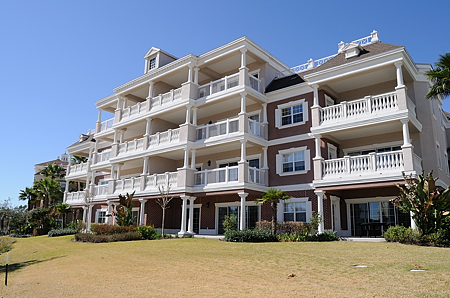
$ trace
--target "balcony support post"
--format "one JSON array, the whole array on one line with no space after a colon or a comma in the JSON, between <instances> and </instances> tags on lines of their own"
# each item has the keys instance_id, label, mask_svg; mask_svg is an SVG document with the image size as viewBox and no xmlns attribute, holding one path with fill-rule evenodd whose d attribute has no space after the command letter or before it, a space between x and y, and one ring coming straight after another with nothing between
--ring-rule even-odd
<instances>
[{"instance_id":1,"label":"balcony support post","mask_svg":"<svg viewBox=\"0 0 450 298\"><path fill-rule=\"evenodd\" d=\"M396 74L397 84L397 88L400 87L404 87L404 83L403 79L402 68L403 63L400 60L399 62L395 62L394 64L396 68Z\"/></svg>"},{"instance_id":2,"label":"balcony support post","mask_svg":"<svg viewBox=\"0 0 450 298\"><path fill-rule=\"evenodd\" d=\"M312 127L316 127L320 125L320 110L321 108L319 104L319 98L318 91L319 85L315 84L314 83L311 87L313 88L313 105L311 108L311 113Z\"/></svg>"},{"instance_id":3,"label":"balcony support post","mask_svg":"<svg viewBox=\"0 0 450 298\"><path fill-rule=\"evenodd\" d=\"M139 219L139 225L141 226L145 225L145 205L147 201L146 199L139 199L140 204Z\"/></svg>"},{"instance_id":4,"label":"balcony support post","mask_svg":"<svg viewBox=\"0 0 450 298\"><path fill-rule=\"evenodd\" d=\"M196 158L196 151L197 150L193 149L191 151L191 169L194 169L195 171L196 166L195 168Z\"/></svg>"},{"instance_id":5,"label":"balcony support post","mask_svg":"<svg viewBox=\"0 0 450 298\"><path fill-rule=\"evenodd\" d=\"M323 163L323 159L321 153L321 135L314 135L315 143L315 157L313 158L314 172L314 179L317 180L322 180L323 175L322 171Z\"/></svg>"},{"instance_id":6,"label":"balcony support post","mask_svg":"<svg viewBox=\"0 0 450 298\"><path fill-rule=\"evenodd\" d=\"M198 67L194 67L194 84L198 85L199 67L198 69Z\"/></svg>"},{"instance_id":7,"label":"balcony support post","mask_svg":"<svg viewBox=\"0 0 450 298\"><path fill-rule=\"evenodd\" d=\"M113 218L112 210L113 206L111 201L108 201L107 204L108 208L107 206L107 210L106 223L108 225L111 225L112 221L111 219Z\"/></svg>"},{"instance_id":8,"label":"balcony support post","mask_svg":"<svg viewBox=\"0 0 450 298\"><path fill-rule=\"evenodd\" d=\"M101 119L102 111L100 108L98 114L98 120L97 118L95 132L98 133L100 132L101 128Z\"/></svg>"},{"instance_id":9,"label":"balcony support post","mask_svg":"<svg viewBox=\"0 0 450 298\"><path fill-rule=\"evenodd\" d=\"M246 55L247 49L243 48L241 50L240 48L241 54L241 66L239 69L239 85L242 86L248 86L249 84L248 67L247 69L246 62Z\"/></svg>"},{"instance_id":10,"label":"balcony support post","mask_svg":"<svg viewBox=\"0 0 450 298\"><path fill-rule=\"evenodd\" d=\"M196 198L197 197L189 197L189 211L188 228L188 233L192 235L195 234L193 230L193 218L194 218L193 214L194 206L194 202Z\"/></svg>"},{"instance_id":11,"label":"balcony support post","mask_svg":"<svg viewBox=\"0 0 450 298\"><path fill-rule=\"evenodd\" d=\"M90 204L88 206L88 212L87 217L86 228L87 232L90 232L91 226L92 216L92 212L93 206L94 205Z\"/></svg>"},{"instance_id":12,"label":"balcony support post","mask_svg":"<svg viewBox=\"0 0 450 298\"><path fill-rule=\"evenodd\" d=\"M403 137L403 145L401 146L403 154L404 169L405 173L406 174L407 174L412 171L414 171L414 154L413 150L414 146L411 143L409 132L409 128L408 126L409 120L407 119L402 119L401 121L402 125Z\"/></svg>"},{"instance_id":13,"label":"balcony support post","mask_svg":"<svg viewBox=\"0 0 450 298\"><path fill-rule=\"evenodd\" d=\"M193 67L195 67L191 64L189 64L188 67L188 78L187 82L192 83L193 83Z\"/></svg>"},{"instance_id":14,"label":"balcony support post","mask_svg":"<svg viewBox=\"0 0 450 298\"><path fill-rule=\"evenodd\" d=\"M323 201L323 197L325 193L325 191L321 190L316 190L314 191L317 197L317 200L318 212L322 219L323 220L319 223L318 232L319 233L323 233L324 231L324 212Z\"/></svg>"},{"instance_id":15,"label":"balcony support post","mask_svg":"<svg viewBox=\"0 0 450 298\"><path fill-rule=\"evenodd\" d=\"M238 194L240 198L240 217L239 228L241 231L246 229L246 208L245 206L246 198L248 195L248 193L242 192L238 193Z\"/></svg>"},{"instance_id":16,"label":"balcony support post","mask_svg":"<svg viewBox=\"0 0 450 298\"><path fill-rule=\"evenodd\" d=\"M191 110L192 106L188 104L186 107L187 108L186 111L186 117L185 124L191 124Z\"/></svg>"},{"instance_id":17,"label":"balcony support post","mask_svg":"<svg viewBox=\"0 0 450 298\"><path fill-rule=\"evenodd\" d=\"M83 211L82 222L86 223L87 221L87 213L88 207L86 206L84 206L82 207Z\"/></svg>"},{"instance_id":18,"label":"balcony support post","mask_svg":"<svg viewBox=\"0 0 450 298\"><path fill-rule=\"evenodd\" d=\"M186 231L186 213L187 201L189 197L189 196L184 195L179 197L182 199L182 208L181 223L181 227L179 233L178 231L178 235L183 236L187 234Z\"/></svg>"},{"instance_id":19,"label":"balcony support post","mask_svg":"<svg viewBox=\"0 0 450 298\"><path fill-rule=\"evenodd\" d=\"M119 96L117 101L117 105L115 110L114 123L119 123L122 117L122 98L123 97Z\"/></svg>"},{"instance_id":20,"label":"balcony support post","mask_svg":"<svg viewBox=\"0 0 450 298\"><path fill-rule=\"evenodd\" d=\"M198 109L197 107L193 107L192 112L193 112L192 119L193 117L192 122L194 123L191 123L195 126L197 126L197 113Z\"/></svg>"}]
</instances>

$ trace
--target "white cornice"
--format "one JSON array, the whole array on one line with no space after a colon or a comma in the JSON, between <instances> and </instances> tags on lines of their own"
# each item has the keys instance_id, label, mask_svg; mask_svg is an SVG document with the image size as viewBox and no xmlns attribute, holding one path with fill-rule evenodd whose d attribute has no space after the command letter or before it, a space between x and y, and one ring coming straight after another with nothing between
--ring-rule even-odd
<instances>
[{"instance_id":1,"label":"white cornice","mask_svg":"<svg viewBox=\"0 0 450 298\"><path fill-rule=\"evenodd\" d=\"M301 141L313 139L314 138L312 134L311 133L307 133L305 134L301 134L288 137L281 138L275 139L268 141L268 146L272 146L284 144Z\"/></svg>"},{"instance_id":2,"label":"white cornice","mask_svg":"<svg viewBox=\"0 0 450 298\"><path fill-rule=\"evenodd\" d=\"M267 93L266 92L266 96L269 100L269 102L273 102L279 100L289 98L295 96L313 92L313 88L306 82L304 83L298 84L284 88Z\"/></svg>"}]
</instances>

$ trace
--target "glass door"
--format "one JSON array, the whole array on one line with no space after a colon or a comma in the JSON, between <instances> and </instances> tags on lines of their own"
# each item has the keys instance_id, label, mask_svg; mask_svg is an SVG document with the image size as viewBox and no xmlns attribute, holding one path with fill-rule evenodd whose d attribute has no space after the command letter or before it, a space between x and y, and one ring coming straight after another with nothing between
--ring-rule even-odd
<instances>
[{"instance_id":1,"label":"glass door","mask_svg":"<svg viewBox=\"0 0 450 298\"><path fill-rule=\"evenodd\" d=\"M240 206L230 206L226 207L219 207L218 224L218 234L223 234L224 232L223 225L223 221L227 215L228 216L235 215L236 221L237 226L239 227L240 219ZM246 225L247 229L254 229L259 218L259 212L258 206L246 206Z\"/></svg>"}]
</instances>

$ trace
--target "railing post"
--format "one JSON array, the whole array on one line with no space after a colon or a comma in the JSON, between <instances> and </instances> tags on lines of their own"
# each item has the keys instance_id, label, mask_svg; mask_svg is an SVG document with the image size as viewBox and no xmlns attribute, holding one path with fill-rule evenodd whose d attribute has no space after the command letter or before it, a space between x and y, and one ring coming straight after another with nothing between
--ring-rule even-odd
<instances>
[{"instance_id":1,"label":"railing post","mask_svg":"<svg viewBox=\"0 0 450 298\"><path fill-rule=\"evenodd\" d=\"M174 99L174 89L172 89L170 90L171 96L171 100L173 103Z\"/></svg>"},{"instance_id":2,"label":"railing post","mask_svg":"<svg viewBox=\"0 0 450 298\"><path fill-rule=\"evenodd\" d=\"M372 153L369 153L371 164L371 169L372 171L376 171L377 169L377 154L374 152L370 152Z\"/></svg>"},{"instance_id":3,"label":"railing post","mask_svg":"<svg viewBox=\"0 0 450 298\"><path fill-rule=\"evenodd\" d=\"M341 103L342 107L342 118L347 118L347 103L348 102L344 101Z\"/></svg>"},{"instance_id":4,"label":"railing post","mask_svg":"<svg viewBox=\"0 0 450 298\"><path fill-rule=\"evenodd\" d=\"M349 156L344 156L345 162L345 171L347 174L351 174L351 157Z\"/></svg>"},{"instance_id":5,"label":"railing post","mask_svg":"<svg viewBox=\"0 0 450 298\"><path fill-rule=\"evenodd\" d=\"M372 96L367 96L365 97L366 103L366 112L369 114L373 113L372 112Z\"/></svg>"},{"instance_id":6,"label":"railing post","mask_svg":"<svg viewBox=\"0 0 450 298\"><path fill-rule=\"evenodd\" d=\"M160 132L157 132L156 135L157 142L156 143L158 146L160 143Z\"/></svg>"},{"instance_id":7,"label":"railing post","mask_svg":"<svg viewBox=\"0 0 450 298\"><path fill-rule=\"evenodd\" d=\"M158 97L159 104L161 107L162 103L162 94L159 94Z\"/></svg>"},{"instance_id":8,"label":"railing post","mask_svg":"<svg viewBox=\"0 0 450 298\"><path fill-rule=\"evenodd\" d=\"M172 129L169 129L168 132L168 142L170 143L172 140Z\"/></svg>"},{"instance_id":9,"label":"railing post","mask_svg":"<svg viewBox=\"0 0 450 298\"><path fill-rule=\"evenodd\" d=\"M212 81L211 81L209 86L210 90L209 95L212 95L213 87Z\"/></svg>"},{"instance_id":10,"label":"railing post","mask_svg":"<svg viewBox=\"0 0 450 298\"><path fill-rule=\"evenodd\" d=\"M206 137L204 138L207 139L209 138L209 125L206 125L205 134Z\"/></svg>"},{"instance_id":11,"label":"railing post","mask_svg":"<svg viewBox=\"0 0 450 298\"><path fill-rule=\"evenodd\" d=\"M224 90L227 90L228 88L228 76L225 76L224 80L225 86L224 85Z\"/></svg>"}]
</instances>

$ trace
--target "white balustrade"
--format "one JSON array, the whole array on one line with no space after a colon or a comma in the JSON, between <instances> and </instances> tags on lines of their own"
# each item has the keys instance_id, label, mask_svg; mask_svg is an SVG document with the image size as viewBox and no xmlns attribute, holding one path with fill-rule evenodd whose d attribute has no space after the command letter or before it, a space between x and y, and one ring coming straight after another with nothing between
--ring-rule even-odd
<instances>
[{"instance_id":1,"label":"white balustrade","mask_svg":"<svg viewBox=\"0 0 450 298\"><path fill-rule=\"evenodd\" d=\"M128 108L123 109L122 115L122 119L131 117L132 116L137 115L141 113L145 113L146 111L147 102L140 102L132 106L126 107Z\"/></svg>"},{"instance_id":2,"label":"white balustrade","mask_svg":"<svg viewBox=\"0 0 450 298\"><path fill-rule=\"evenodd\" d=\"M234 182L238 181L238 166L234 166L230 167L227 167L198 171L195 173L194 180L195 185L204 185L216 183L223 183Z\"/></svg>"},{"instance_id":3,"label":"white balustrade","mask_svg":"<svg viewBox=\"0 0 450 298\"><path fill-rule=\"evenodd\" d=\"M80 174L87 173L88 169L88 162L83 162L85 163L71 165L69 168L69 176L77 174Z\"/></svg>"},{"instance_id":4,"label":"white balustrade","mask_svg":"<svg viewBox=\"0 0 450 298\"><path fill-rule=\"evenodd\" d=\"M105 162L109 161L111 154L111 149L106 149L108 150L105 150L96 154L97 158L96 159L96 164L98 163Z\"/></svg>"},{"instance_id":5,"label":"white balustrade","mask_svg":"<svg viewBox=\"0 0 450 298\"><path fill-rule=\"evenodd\" d=\"M249 83L250 87L257 91L260 91L260 86L261 80L250 74L248 75L249 77Z\"/></svg>"},{"instance_id":6,"label":"white balustrade","mask_svg":"<svg viewBox=\"0 0 450 298\"><path fill-rule=\"evenodd\" d=\"M343 102L339 104L326 107L320 108L320 124L334 122L344 119L354 119L360 117L360 116L385 112L394 111L398 109L398 104L396 91L388 93L374 96L368 96L364 98L347 102Z\"/></svg>"},{"instance_id":7,"label":"white balustrade","mask_svg":"<svg viewBox=\"0 0 450 298\"><path fill-rule=\"evenodd\" d=\"M226 119L226 120L211 124L204 125L197 128L197 140L205 139L221 135L226 135L231 133L238 132L239 128L239 118L234 118Z\"/></svg>"},{"instance_id":8,"label":"white balustrade","mask_svg":"<svg viewBox=\"0 0 450 298\"><path fill-rule=\"evenodd\" d=\"M265 175L264 177L265 171L257 168L251 167L249 167L248 170L249 173L248 180L251 184L252 183L258 184L265 185Z\"/></svg>"},{"instance_id":9,"label":"white balustrade","mask_svg":"<svg viewBox=\"0 0 450 298\"><path fill-rule=\"evenodd\" d=\"M81 204L85 203L86 195L86 191L79 191L77 192L68 192L66 195L66 203L69 204Z\"/></svg>"},{"instance_id":10,"label":"white balustrade","mask_svg":"<svg viewBox=\"0 0 450 298\"><path fill-rule=\"evenodd\" d=\"M119 179L115 181L115 193L127 192L130 193L134 191L139 191L140 189L140 177L133 177L129 178Z\"/></svg>"},{"instance_id":11,"label":"white balustrade","mask_svg":"<svg viewBox=\"0 0 450 298\"><path fill-rule=\"evenodd\" d=\"M94 198L96 196L104 196L108 195L108 184L101 184L103 185L98 185L94 186L93 194Z\"/></svg>"},{"instance_id":12,"label":"white balustrade","mask_svg":"<svg viewBox=\"0 0 450 298\"><path fill-rule=\"evenodd\" d=\"M152 147L157 146L163 144L174 143L179 141L180 133L180 129L178 128L176 129L170 129L167 131L154 134L149 136L149 146Z\"/></svg>"},{"instance_id":13,"label":"white balustrade","mask_svg":"<svg viewBox=\"0 0 450 298\"><path fill-rule=\"evenodd\" d=\"M151 108L155 108L154 107L166 105L173 102L181 100L181 88L177 88L179 89L172 90L168 92L163 94L159 94L159 95L150 99L150 102Z\"/></svg>"},{"instance_id":14,"label":"white balustrade","mask_svg":"<svg viewBox=\"0 0 450 298\"><path fill-rule=\"evenodd\" d=\"M170 185L171 189L177 186L177 180L178 172L168 172L161 174L157 174L147 175L145 178L145 185L144 190L148 190L152 189L157 191L159 186L167 188L167 185Z\"/></svg>"},{"instance_id":15,"label":"white balustrade","mask_svg":"<svg viewBox=\"0 0 450 298\"><path fill-rule=\"evenodd\" d=\"M399 151L394 151L379 153L371 153L367 155L351 156L346 156L343 158L332 159L323 161L323 177L334 176L339 176L366 173L382 173L392 171L402 171L404 167L403 153L400 149Z\"/></svg>"},{"instance_id":16,"label":"white balustrade","mask_svg":"<svg viewBox=\"0 0 450 298\"><path fill-rule=\"evenodd\" d=\"M239 85L239 73L237 73L229 76L225 76L225 77L215 81L199 86L198 90L199 94L198 98L201 98L235 87Z\"/></svg>"},{"instance_id":17,"label":"white balustrade","mask_svg":"<svg viewBox=\"0 0 450 298\"><path fill-rule=\"evenodd\" d=\"M249 133L256 136L264 138L264 129L263 125L259 122L251 119L248 119L249 123Z\"/></svg>"},{"instance_id":18,"label":"white balustrade","mask_svg":"<svg viewBox=\"0 0 450 298\"><path fill-rule=\"evenodd\" d=\"M119 155L122 154L130 153L144 150L143 145L144 139L142 138L138 139L135 139L131 141L126 142L119 144Z\"/></svg>"},{"instance_id":19,"label":"white balustrade","mask_svg":"<svg viewBox=\"0 0 450 298\"><path fill-rule=\"evenodd\" d=\"M114 122L114 118L111 118L111 119L103 121L104 122L101 122L100 128L100 132L104 131L112 127Z\"/></svg>"}]
</instances>

